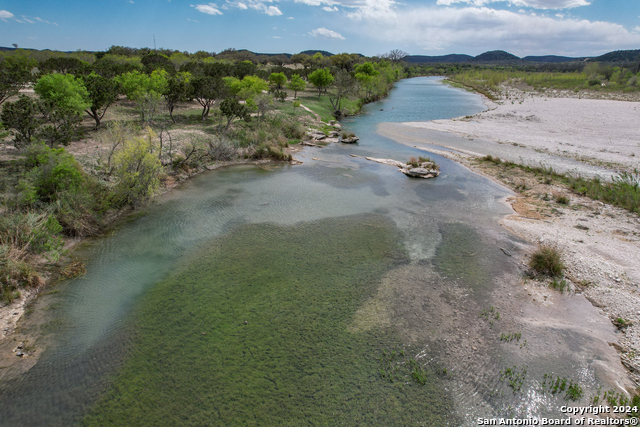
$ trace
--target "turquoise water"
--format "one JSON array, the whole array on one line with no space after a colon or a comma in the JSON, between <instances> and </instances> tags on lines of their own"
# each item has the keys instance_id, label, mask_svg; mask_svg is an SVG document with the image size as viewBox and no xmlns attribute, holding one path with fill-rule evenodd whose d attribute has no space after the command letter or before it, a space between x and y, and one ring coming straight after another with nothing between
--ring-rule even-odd
<instances>
[{"instance_id":1,"label":"turquoise water","mask_svg":"<svg viewBox=\"0 0 640 427\"><path fill-rule=\"evenodd\" d=\"M494 304L497 279L518 274L517 266L498 249L518 250L519 242L497 225L496 219L510 211L501 201L509 191L447 159L432 154L443 172L436 180L411 180L390 167L348 155L405 159L425 153L396 143L375 133L378 122L428 120L474 114L484 109L479 96L445 86L436 78L418 78L401 81L387 99L366 106L363 115L343 121L343 127L361 137L359 144L306 149L298 155L303 165L239 166L202 174L145 209L145 215L126 224L109 237L97 239L75 254L87 260L87 275L59 286L59 292L40 301L49 307L44 325L31 327L49 344L34 369L0 386L0 425L70 425L76 422L97 425L116 425L135 412L137 425L157 425L143 414L160 414L169 407L164 401L183 403L192 391L205 387L210 369L230 357L228 366L237 366L240 351L214 358L195 357L194 364L183 364L195 355L235 348L239 341L224 344L222 331L239 326L261 306L275 317L298 313L306 302L320 298L315 291L325 283L326 298L337 306L314 311L314 318L304 320L310 338L298 338L285 331L264 342L274 325L245 338L262 350L265 363L219 379L207 389L240 401L238 416L227 411L235 406L216 394L171 408L172 417L185 410L184 425L228 425L234 418L237 425L270 425L250 410L267 407L282 425L356 425L360 424L401 425L438 420L426 425L463 424L478 414L492 415L523 398L519 396L496 397L496 389L505 390L497 375L505 365L525 361L523 353L496 345L495 330L477 313ZM429 381L423 386L399 383L388 385L377 371L383 351L401 347L427 370ZM269 361L270 344L291 353L304 344L310 356L298 360L300 371L326 377L324 382L307 381L279 368L280 358ZM293 406L284 405L282 393L271 392L255 374L288 377L287 388L303 388ZM170 376L196 365L194 388L178 384L185 376ZM551 355L539 368L540 374L548 366L574 366ZM251 298L251 286L262 285L268 302ZM260 389L249 396L262 403L253 405L238 380ZM381 410L370 418L358 416L358 405ZM229 325L213 315L227 309L236 314ZM249 296L226 305L217 299L221 295L236 296L243 293ZM346 230L353 230L370 250L354 245ZM470 360L471 338L482 354ZM327 350L333 342L340 348L334 355ZM357 367L343 372L346 359ZM190 292L182 289L183 284L194 282ZM318 361L316 350L327 354ZM330 315L326 331L323 318Z\"/></svg>"}]
</instances>

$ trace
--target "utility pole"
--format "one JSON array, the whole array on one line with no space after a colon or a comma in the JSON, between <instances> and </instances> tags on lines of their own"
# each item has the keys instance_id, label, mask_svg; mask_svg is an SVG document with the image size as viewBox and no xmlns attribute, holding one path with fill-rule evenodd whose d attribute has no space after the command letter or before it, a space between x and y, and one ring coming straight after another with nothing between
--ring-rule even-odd
<instances>
[{"instance_id":1,"label":"utility pole","mask_svg":"<svg viewBox=\"0 0 640 427\"><path fill-rule=\"evenodd\" d=\"M155 34L153 34L154 46L154 52L156 49L156 47Z\"/></svg>"}]
</instances>

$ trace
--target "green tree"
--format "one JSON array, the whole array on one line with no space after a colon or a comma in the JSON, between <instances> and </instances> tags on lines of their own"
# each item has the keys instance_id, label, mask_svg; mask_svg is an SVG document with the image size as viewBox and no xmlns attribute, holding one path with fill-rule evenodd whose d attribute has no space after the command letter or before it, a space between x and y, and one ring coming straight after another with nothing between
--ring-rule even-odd
<instances>
[{"instance_id":1,"label":"green tree","mask_svg":"<svg viewBox=\"0 0 640 427\"><path fill-rule=\"evenodd\" d=\"M129 72L115 78L120 83L127 98L135 102L143 122L148 122L152 121L161 104L162 98L162 94L166 92L168 81L168 73L163 69L159 69L152 72L151 75L144 74L137 71Z\"/></svg>"},{"instance_id":2,"label":"green tree","mask_svg":"<svg viewBox=\"0 0 640 427\"><path fill-rule=\"evenodd\" d=\"M234 68L233 73L234 76L239 79L242 79L248 76L255 74L257 67L253 62L249 60L245 60L237 63Z\"/></svg>"},{"instance_id":3,"label":"green tree","mask_svg":"<svg viewBox=\"0 0 640 427\"><path fill-rule=\"evenodd\" d=\"M155 52L151 52L141 58L141 62L145 68L147 73L151 73L157 70L163 70L172 75L176 72L176 68L171 61L168 56Z\"/></svg>"},{"instance_id":4,"label":"green tree","mask_svg":"<svg viewBox=\"0 0 640 427\"><path fill-rule=\"evenodd\" d=\"M342 70L350 72L352 71L354 66L359 60L359 56L356 54L341 53L341 54L334 55L330 57L331 64Z\"/></svg>"},{"instance_id":5,"label":"green tree","mask_svg":"<svg viewBox=\"0 0 640 427\"><path fill-rule=\"evenodd\" d=\"M172 122L175 123L175 120L173 116L173 111L176 105L181 102L185 102L191 93L192 86L189 83L191 78L191 74L187 72L180 72L169 78L166 90L164 95L167 106Z\"/></svg>"},{"instance_id":6,"label":"green tree","mask_svg":"<svg viewBox=\"0 0 640 427\"><path fill-rule=\"evenodd\" d=\"M84 111L90 108L91 104L87 90L80 79L76 79L73 75L49 74L41 77L35 85L34 90L40 97L45 115L50 124L43 128L43 135L48 139L51 146L57 142L68 144L75 135Z\"/></svg>"},{"instance_id":7,"label":"green tree","mask_svg":"<svg viewBox=\"0 0 640 427\"><path fill-rule=\"evenodd\" d=\"M95 72L83 78L84 84L88 92L89 99L91 103L90 107L86 110L87 114L95 120L95 126L97 130L100 127L101 121L109 107L116 101L120 91L120 86L117 81L98 75Z\"/></svg>"},{"instance_id":8,"label":"green tree","mask_svg":"<svg viewBox=\"0 0 640 427\"><path fill-rule=\"evenodd\" d=\"M90 64L73 57L61 56L63 57L55 57L49 58L39 64L38 67L40 73L45 74L55 73L66 74L83 74L90 71Z\"/></svg>"},{"instance_id":9,"label":"green tree","mask_svg":"<svg viewBox=\"0 0 640 427\"><path fill-rule=\"evenodd\" d=\"M281 72L279 73L271 73L269 77L269 83L274 86L276 90L280 90L287 82L287 78L285 74Z\"/></svg>"},{"instance_id":10,"label":"green tree","mask_svg":"<svg viewBox=\"0 0 640 427\"><path fill-rule=\"evenodd\" d=\"M222 78L204 75L200 75L192 79L191 83L193 96L203 108L202 115L202 122L208 117L211 107L219 100L225 97L228 91L228 89Z\"/></svg>"},{"instance_id":11,"label":"green tree","mask_svg":"<svg viewBox=\"0 0 640 427\"><path fill-rule=\"evenodd\" d=\"M237 118L240 118L248 122L251 120L249 108L244 104L240 104L238 100L232 97L226 99L221 103L220 108L223 115L227 118L227 122L226 129L228 130L232 121Z\"/></svg>"},{"instance_id":12,"label":"green tree","mask_svg":"<svg viewBox=\"0 0 640 427\"><path fill-rule=\"evenodd\" d=\"M375 77L380 74L369 61L365 63L355 66L355 77L361 86L365 91L366 98L370 98L376 85Z\"/></svg>"},{"instance_id":13,"label":"green tree","mask_svg":"<svg viewBox=\"0 0 640 427\"><path fill-rule=\"evenodd\" d=\"M31 70L38 64L36 60L23 56L12 56L4 59L0 64L0 105L8 98L17 94L19 90L23 88L32 78Z\"/></svg>"},{"instance_id":14,"label":"green tree","mask_svg":"<svg viewBox=\"0 0 640 427\"><path fill-rule=\"evenodd\" d=\"M230 78L225 79L233 94L237 96L241 99L248 100L252 99L255 95L259 94L268 89L268 85L266 81L256 76L246 76L241 80Z\"/></svg>"},{"instance_id":15,"label":"green tree","mask_svg":"<svg viewBox=\"0 0 640 427\"><path fill-rule=\"evenodd\" d=\"M322 91L329 87L333 83L334 79L333 75L332 75L328 69L323 68L315 71L308 76L309 81L318 89L319 96L321 95Z\"/></svg>"},{"instance_id":16,"label":"green tree","mask_svg":"<svg viewBox=\"0 0 640 427\"><path fill-rule=\"evenodd\" d=\"M0 116L3 126L7 129L14 129L14 144L18 149L24 143L29 144L39 125L37 115L39 112L37 102L25 95L20 95L17 101L5 103Z\"/></svg>"},{"instance_id":17,"label":"green tree","mask_svg":"<svg viewBox=\"0 0 640 427\"><path fill-rule=\"evenodd\" d=\"M151 153L152 144L155 134L148 127L146 137L139 137L126 142L123 148L114 155L113 162L114 167L113 174L117 181L114 189L116 205L136 207L145 202L159 187L160 183L159 179L162 168L159 158Z\"/></svg>"},{"instance_id":18,"label":"green tree","mask_svg":"<svg viewBox=\"0 0 640 427\"><path fill-rule=\"evenodd\" d=\"M306 83L298 74L294 74L291 78L291 80L288 86L289 89L294 91L294 99L297 98L297 91L301 91L306 89Z\"/></svg>"}]
</instances>

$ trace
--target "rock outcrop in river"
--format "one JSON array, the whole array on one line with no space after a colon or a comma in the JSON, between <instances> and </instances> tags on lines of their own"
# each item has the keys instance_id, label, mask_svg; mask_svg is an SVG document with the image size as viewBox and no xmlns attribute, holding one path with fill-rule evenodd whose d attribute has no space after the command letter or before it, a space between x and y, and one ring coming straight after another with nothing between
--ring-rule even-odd
<instances>
[{"instance_id":1,"label":"rock outcrop in river","mask_svg":"<svg viewBox=\"0 0 640 427\"><path fill-rule=\"evenodd\" d=\"M425 178L425 179L437 177L440 173L438 169L439 168L434 162L430 161L419 163L415 166L391 159L381 159L369 157L365 157L365 159L379 163L385 164L399 168L398 170L408 176L412 177Z\"/></svg>"}]
</instances>

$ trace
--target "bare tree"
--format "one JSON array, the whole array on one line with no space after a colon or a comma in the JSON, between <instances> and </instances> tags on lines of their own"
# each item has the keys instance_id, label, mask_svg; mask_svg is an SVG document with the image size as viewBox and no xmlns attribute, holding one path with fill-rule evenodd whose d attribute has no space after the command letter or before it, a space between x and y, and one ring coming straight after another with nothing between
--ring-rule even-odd
<instances>
[{"instance_id":1,"label":"bare tree","mask_svg":"<svg viewBox=\"0 0 640 427\"><path fill-rule=\"evenodd\" d=\"M408 56L409 54L399 49L394 49L383 55L383 57L395 63L401 62L404 58Z\"/></svg>"},{"instance_id":2,"label":"bare tree","mask_svg":"<svg viewBox=\"0 0 640 427\"><path fill-rule=\"evenodd\" d=\"M349 72L339 69L335 76L334 84L335 88L335 95L328 97L334 110L333 114L339 121L344 115L342 108L342 101L350 94L354 92L356 85L356 81L353 76Z\"/></svg>"}]
</instances>

